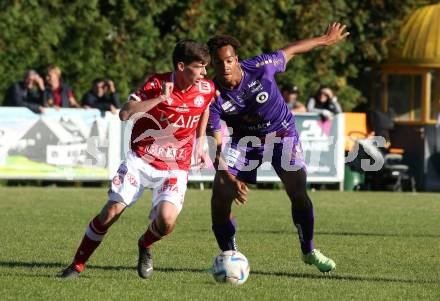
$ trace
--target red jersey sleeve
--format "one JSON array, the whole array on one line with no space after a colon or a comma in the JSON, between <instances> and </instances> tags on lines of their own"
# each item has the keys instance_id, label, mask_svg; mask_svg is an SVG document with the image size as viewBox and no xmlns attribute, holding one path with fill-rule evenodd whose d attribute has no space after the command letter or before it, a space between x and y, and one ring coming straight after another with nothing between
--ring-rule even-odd
<instances>
[{"instance_id":1,"label":"red jersey sleeve","mask_svg":"<svg viewBox=\"0 0 440 301\"><path fill-rule=\"evenodd\" d=\"M155 75L149 77L144 85L140 89L135 92L131 94L130 93L129 99L132 98L136 100L137 101L144 101L150 99L155 98L161 95L162 91L162 89L160 81Z\"/></svg>"}]
</instances>

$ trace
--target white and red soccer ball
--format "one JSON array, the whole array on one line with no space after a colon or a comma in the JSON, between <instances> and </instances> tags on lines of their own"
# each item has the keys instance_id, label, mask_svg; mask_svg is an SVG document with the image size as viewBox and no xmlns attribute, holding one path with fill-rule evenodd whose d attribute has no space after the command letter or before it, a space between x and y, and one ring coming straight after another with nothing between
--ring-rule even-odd
<instances>
[{"instance_id":1,"label":"white and red soccer ball","mask_svg":"<svg viewBox=\"0 0 440 301\"><path fill-rule=\"evenodd\" d=\"M217 282L223 282L239 285L243 284L247 279L249 275L250 270L250 266L248 260L241 252L235 251L230 250L221 252L215 259L213 263L212 270L212 274L214 278Z\"/></svg>"}]
</instances>

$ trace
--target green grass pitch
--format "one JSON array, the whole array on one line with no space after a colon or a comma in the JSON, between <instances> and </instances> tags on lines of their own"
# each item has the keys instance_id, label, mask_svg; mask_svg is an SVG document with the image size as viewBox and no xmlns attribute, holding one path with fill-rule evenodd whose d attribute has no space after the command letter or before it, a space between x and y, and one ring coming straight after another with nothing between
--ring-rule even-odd
<instances>
[{"instance_id":1,"label":"green grass pitch","mask_svg":"<svg viewBox=\"0 0 440 301\"><path fill-rule=\"evenodd\" d=\"M147 226L151 193L146 192L134 207L128 209L111 229L80 278L72 281L61 281L56 276L70 261L90 220L106 202L106 189L67 188L12 188L0 187L0 295L3 300L264 300L440 300L440 194L365 193L309 192L315 206L315 242L317 247L337 262L337 269L329 275L323 275L313 267L303 264L300 258L298 239L291 223L289 202L283 191L251 190L248 204L233 208L239 222L237 240L240 249L250 260L251 273L247 282L240 287L215 283L207 270L218 251L211 229L209 201L210 191L191 190L187 192L185 205L174 233L154 246L155 273L151 279L145 280L138 277L135 268L137 260L137 239Z\"/></svg>"}]
</instances>

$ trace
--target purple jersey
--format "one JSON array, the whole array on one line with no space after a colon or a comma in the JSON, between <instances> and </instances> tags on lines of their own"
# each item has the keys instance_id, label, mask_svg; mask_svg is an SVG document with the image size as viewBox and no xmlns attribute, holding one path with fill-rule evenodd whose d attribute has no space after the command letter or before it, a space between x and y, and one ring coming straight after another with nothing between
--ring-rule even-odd
<instances>
[{"instance_id":1,"label":"purple jersey","mask_svg":"<svg viewBox=\"0 0 440 301\"><path fill-rule=\"evenodd\" d=\"M236 137L253 136L262 137L271 132L281 132L292 131L296 132L295 127L294 118L287 106L278 88L274 77L277 72L284 72L285 68L285 59L282 51L278 51L272 53L260 55L240 62L240 65L243 71L243 77L238 87L232 90L225 89L219 83L214 80L216 87L221 93L220 97L210 106L210 115L208 124L208 128L212 131L216 131L220 130L220 119L224 120L228 127L232 127L233 131L232 136Z\"/></svg>"}]
</instances>

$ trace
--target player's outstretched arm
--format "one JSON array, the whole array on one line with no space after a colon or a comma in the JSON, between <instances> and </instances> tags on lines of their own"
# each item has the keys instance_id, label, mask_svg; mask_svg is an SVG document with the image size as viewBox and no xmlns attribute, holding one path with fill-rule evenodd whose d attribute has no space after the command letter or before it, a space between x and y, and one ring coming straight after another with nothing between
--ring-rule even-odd
<instances>
[{"instance_id":1,"label":"player's outstretched arm","mask_svg":"<svg viewBox=\"0 0 440 301\"><path fill-rule=\"evenodd\" d=\"M296 55L307 52L317 47L324 46L329 46L340 42L346 38L350 33L345 31L346 25L339 23L331 23L328 27L325 33L321 36L309 39L302 40L294 42L281 49L284 53L286 63Z\"/></svg>"}]
</instances>

